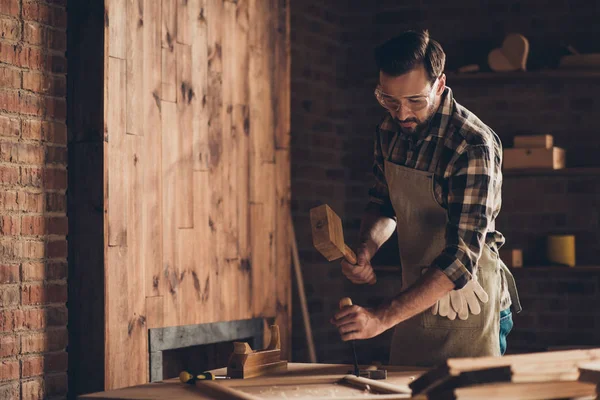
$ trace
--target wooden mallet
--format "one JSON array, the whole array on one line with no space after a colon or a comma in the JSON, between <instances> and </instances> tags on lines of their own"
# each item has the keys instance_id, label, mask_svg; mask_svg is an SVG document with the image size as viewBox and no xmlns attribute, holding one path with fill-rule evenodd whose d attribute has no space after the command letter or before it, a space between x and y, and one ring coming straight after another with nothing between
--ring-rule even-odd
<instances>
[{"instance_id":1,"label":"wooden mallet","mask_svg":"<svg viewBox=\"0 0 600 400\"><path fill-rule=\"evenodd\" d=\"M316 249L329 261L333 261L343 257L351 264L356 265L357 261L354 251L345 244L341 219L326 203L310 210L310 214L313 242ZM373 284L377 281L375 277L368 283Z\"/></svg>"}]
</instances>

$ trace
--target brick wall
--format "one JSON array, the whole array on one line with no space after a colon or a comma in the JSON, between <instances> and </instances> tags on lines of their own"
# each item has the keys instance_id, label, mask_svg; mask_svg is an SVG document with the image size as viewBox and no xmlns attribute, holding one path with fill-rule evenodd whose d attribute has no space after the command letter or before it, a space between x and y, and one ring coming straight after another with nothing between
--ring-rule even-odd
<instances>
[{"instance_id":1,"label":"brick wall","mask_svg":"<svg viewBox=\"0 0 600 400\"><path fill-rule=\"evenodd\" d=\"M66 164L67 151L66 116L66 18L65 1L53 1L1 0L0 5L0 321L0 399L34 399L64 397L67 392L67 308L67 269Z\"/></svg>"},{"instance_id":2,"label":"brick wall","mask_svg":"<svg viewBox=\"0 0 600 400\"><path fill-rule=\"evenodd\" d=\"M351 360L351 353L328 322L341 297L350 295L358 305L375 305L385 296L396 292L400 283L395 272L379 272L379 284L372 287L351 285L342 277L338 262L327 263L314 249L311 242L308 210L317 204L329 203L342 218L347 244L354 244L371 177L373 129L382 113L371 94L378 76L373 57L374 46L407 28L428 28L432 36L442 43L448 57L447 70L451 71L462 65L476 63L484 70L488 51L500 45L506 33L521 32L529 38L531 46L530 70L554 67L569 43L582 52L600 51L592 39L598 36L600 26L594 23L600 12L595 2L534 0L507 2L496 0L450 3L439 0L422 0L419 4L387 0L367 3L353 0L328 2L326 6L305 0L292 2L292 200L295 225L319 361L334 362ZM593 118L599 112L600 103L594 97L600 83L600 78L492 80L460 79L449 77L448 82L458 100L496 130L506 146L510 146L514 135L520 133L552 133L558 146L566 147L568 166L599 166L597 159L600 141ZM577 256L580 264L597 264L598 244L598 196L600 175L582 176L505 177L503 209L497 225L507 237L507 245L524 247L527 264L543 263L543 239L547 233L570 232L577 234ZM524 270L516 272L525 311L518 317L508 351L524 351L555 346L600 343L592 330L599 322L595 310L583 315L580 308L584 298L596 305L600 299L596 272L592 270ZM360 362L386 361L390 332L357 345ZM294 303L294 359L307 358L298 302ZM398 260L393 237L376 257L375 264L394 265ZM546 300L558 307L548 311ZM594 284L579 285L586 280Z\"/></svg>"}]
</instances>

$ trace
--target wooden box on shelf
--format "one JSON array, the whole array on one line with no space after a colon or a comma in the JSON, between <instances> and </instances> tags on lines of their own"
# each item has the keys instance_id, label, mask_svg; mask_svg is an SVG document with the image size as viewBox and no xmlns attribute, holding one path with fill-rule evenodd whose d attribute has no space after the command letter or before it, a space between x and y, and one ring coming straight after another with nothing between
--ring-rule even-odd
<instances>
[{"instance_id":1,"label":"wooden box on shelf","mask_svg":"<svg viewBox=\"0 0 600 400\"><path fill-rule=\"evenodd\" d=\"M553 148L554 144L553 135L516 135L513 140L514 148L540 148L549 149Z\"/></svg>"},{"instance_id":2,"label":"wooden box on shelf","mask_svg":"<svg viewBox=\"0 0 600 400\"><path fill-rule=\"evenodd\" d=\"M504 170L517 169L541 168L548 169L563 169L565 166L565 152L563 148L553 147L551 149L541 148L510 148L504 149Z\"/></svg>"}]
</instances>

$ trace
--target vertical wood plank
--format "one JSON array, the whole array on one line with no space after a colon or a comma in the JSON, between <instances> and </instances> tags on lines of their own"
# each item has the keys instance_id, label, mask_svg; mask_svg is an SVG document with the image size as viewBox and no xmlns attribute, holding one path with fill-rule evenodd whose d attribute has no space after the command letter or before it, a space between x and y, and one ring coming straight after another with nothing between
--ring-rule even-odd
<instances>
[{"instance_id":1,"label":"vertical wood plank","mask_svg":"<svg viewBox=\"0 0 600 400\"><path fill-rule=\"evenodd\" d=\"M291 56L290 33L290 9L289 0L275 0L276 18L274 23L275 47L275 69L274 90L273 94L276 126L275 127L275 149L289 148L290 136L290 120L291 116L290 112L291 102Z\"/></svg>"},{"instance_id":2,"label":"vertical wood plank","mask_svg":"<svg viewBox=\"0 0 600 400\"><path fill-rule=\"evenodd\" d=\"M146 269L146 296L167 295L166 290L167 285L162 273L162 240L163 230L162 223L163 219L162 204L162 157L161 150L162 146L161 123L161 70L160 66L161 54L161 3L154 0L145 0L144 7L144 41L143 62L144 90L143 95L144 117L140 122L144 129L146 162L144 166L143 213L142 233L143 237L143 264Z\"/></svg>"},{"instance_id":3,"label":"vertical wood plank","mask_svg":"<svg viewBox=\"0 0 600 400\"><path fill-rule=\"evenodd\" d=\"M177 105L178 127L178 136L175 138L178 142L176 176L176 215L178 228L193 228L193 161L192 156L193 136L192 130L193 110L194 104L197 100L196 96L195 89L192 85L191 74L191 46L177 43L176 45L177 63Z\"/></svg>"},{"instance_id":4,"label":"vertical wood plank","mask_svg":"<svg viewBox=\"0 0 600 400\"><path fill-rule=\"evenodd\" d=\"M199 0L177 0L177 42L183 44L191 44L190 26L191 26L190 22L189 3Z\"/></svg>"},{"instance_id":5,"label":"vertical wood plank","mask_svg":"<svg viewBox=\"0 0 600 400\"><path fill-rule=\"evenodd\" d=\"M223 2L222 24L222 111L224 118L222 132L222 186L223 192L222 196L224 245L223 246L225 262L223 273L223 279L229 283L229 290L233 293L239 293L241 273L238 246L237 205L237 189L238 185L236 172L237 168L239 144L236 137L236 130L233 124L233 101L235 49L236 11L237 4L231 2ZM242 319L241 302L232 303L231 318L236 319Z\"/></svg>"},{"instance_id":6,"label":"vertical wood plank","mask_svg":"<svg viewBox=\"0 0 600 400\"><path fill-rule=\"evenodd\" d=\"M171 102L175 102L177 98L177 77L175 72L177 68L176 43L177 21L177 4L178 0L162 0L162 33L161 37L162 77L162 99Z\"/></svg>"},{"instance_id":7,"label":"vertical wood plank","mask_svg":"<svg viewBox=\"0 0 600 400\"><path fill-rule=\"evenodd\" d=\"M125 1L121 0L105 0L105 22L108 26L108 52L107 56L123 59L123 61L126 57L126 40L127 6Z\"/></svg>"},{"instance_id":8,"label":"vertical wood plank","mask_svg":"<svg viewBox=\"0 0 600 400\"><path fill-rule=\"evenodd\" d=\"M165 48L174 49L177 35L177 4L178 0L154 0L161 2L161 48Z\"/></svg>"},{"instance_id":9,"label":"vertical wood plank","mask_svg":"<svg viewBox=\"0 0 600 400\"><path fill-rule=\"evenodd\" d=\"M151 297L146 297L146 302L147 328L149 329L160 328L164 326L164 300L163 296L153 296Z\"/></svg>"},{"instance_id":10,"label":"vertical wood plank","mask_svg":"<svg viewBox=\"0 0 600 400\"><path fill-rule=\"evenodd\" d=\"M142 100L143 88L143 75L141 72L143 69L143 31L144 27L143 20L143 0L127 0L126 6L127 10L127 23L126 29L127 33L126 50L127 88L126 86L127 102L126 134L143 135L143 131L139 121L143 116L143 104Z\"/></svg>"},{"instance_id":11,"label":"vertical wood plank","mask_svg":"<svg viewBox=\"0 0 600 400\"><path fill-rule=\"evenodd\" d=\"M108 217L108 246L127 246L127 196L128 198L126 175L119 171L116 167L125 163L124 159L126 116L126 61L109 56L107 77L108 81L107 94L107 132L108 144L106 148L108 174L106 178L108 182L108 196L106 205Z\"/></svg>"},{"instance_id":12,"label":"vertical wood plank","mask_svg":"<svg viewBox=\"0 0 600 400\"><path fill-rule=\"evenodd\" d=\"M128 373L121 368L126 349L123 344L127 342L127 334L128 298L123 291L128 289L122 285L127 282L127 246L108 246L106 250L105 285L105 379L105 390L128 386Z\"/></svg>"},{"instance_id":13,"label":"vertical wood plank","mask_svg":"<svg viewBox=\"0 0 600 400\"><path fill-rule=\"evenodd\" d=\"M162 166L162 206L163 224L162 239L163 257L162 278L166 281L165 304L165 324L176 325L178 317L177 313L180 278L181 271L177 262L177 239L176 208L176 177L178 165L177 161L178 129L177 107L176 103L162 101L161 106Z\"/></svg>"},{"instance_id":14,"label":"vertical wood plank","mask_svg":"<svg viewBox=\"0 0 600 400\"><path fill-rule=\"evenodd\" d=\"M208 46L208 89L207 102L209 118L208 123L208 133L209 157L210 207L209 224L216 238L215 245L216 261L213 266L215 273L220 276L221 296L217 305L222 311L222 320L230 320L232 313L233 291L230 286L230 281L225 278L223 273L226 263L224 246L223 199L223 162L222 157L224 152L229 150L223 148L223 126L224 122L222 82L222 53L223 5L222 0L206 0L206 11Z\"/></svg>"},{"instance_id":15,"label":"vertical wood plank","mask_svg":"<svg viewBox=\"0 0 600 400\"><path fill-rule=\"evenodd\" d=\"M177 265L179 269L179 287L177 295L177 325L189 325L198 323L198 319L204 309L200 305L202 297L202 289L196 268L193 247L198 244L195 239L195 230L192 228L178 228L176 231L176 239Z\"/></svg>"},{"instance_id":16,"label":"vertical wood plank","mask_svg":"<svg viewBox=\"0 0 600 400\"><path fill-rule=\"evenodd\" d=\"M193 134L193 167L195 171L208 171L209 167L209 156L208 131L209 111L207 103L208 87L208 37L206 15L206 0L196 0L189 3L189 12L191 16L191 27L193 34L193 39L191 44L192 50L192 82L196 95L196 100L193 104L193 114L194 116L192 124Z\"/></svg>"},{"instance_id":17,"label":"vertical wood plank","mask_svg":"<svg viewBox=\"0 0 600 400\"><path fill-rule=\"evenodd\" d=\"M220 278L217 273L216 236L214 228L210 219L211 197L209 171L194 171L194 196L196 207L194 214L194 230L196 242L193 247L193 252L196 262L194 266L201 292L200 300L195 303L202 311L198 316L198 321L204 323L222 320L219 304L221 296L221 285Z\"/></svg>"},{"instance_id":18,"label":"vertical wood plank","mask_svg":"<svg viewBox=\"0 0 600 400\"><path fill-rule=\"evenodd\" d=\"M252 314L252 287L250 249L249 176L250 169L249 162L249 95L249 56L248 45L249 41L248 0L238 1L233 25L234 29L233 34L231 84L233 90L232 133L233 139L236 144L236 152L235 157L237 164L235 175L236 182L235 189L237 201L236 208L236 216L238 257L240 261L238 279L238 291L240 298L240 318L250 318Z\"/></svg>"},{"instance_id":19,"label":"vertical wood plank","mask_svg":"<svg viewBox=\"0 0 600 400\"><path fill-rule=\"evenodd\" d=\"M275 323L280 327L282 359L290 359L291 353L291 281L290 224L291 212L290 207L291 191L290 158L289 149L281 149L276 151L276 164L275 168L276 174L275 180L276 184L276 202L275 209L276 213L275 230L275 255L276 315Z\"/></svg>"}]
</instances>

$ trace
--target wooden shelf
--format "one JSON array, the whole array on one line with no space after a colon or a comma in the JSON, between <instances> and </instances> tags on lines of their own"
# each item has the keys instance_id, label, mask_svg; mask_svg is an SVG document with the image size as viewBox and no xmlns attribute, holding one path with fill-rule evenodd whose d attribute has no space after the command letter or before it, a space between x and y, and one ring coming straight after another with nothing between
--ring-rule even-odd
<instances>
[{"instance_id":1,"label":"wooden shelf","mask_svg":"<svg viewBox=\"0 0 600 400\"><path fill-rule=\"evenodd\" d=\"M555 70L524 71L512 72L488 72L462 73L450 72L446 74L447 78L447 84L451 87L453 82L481 80L496 81L494 80L504 81L509 80L513 81L518 80L535 80L551 78L568 79L600 79L600 69L596 70L584 70L568 69L560 70Z\"/></svg>"},{"instance_id":2,"label":"wooden shelf","mask_svg":"<svg viewBox=\"0 0 600 400\"><path fill-rule=\"evenodd\" d=\"M591 176L600 175L600 167L580 167L576 168L567 168L554 170L548 169L531 169L509 170L504 170L502 174L506 177L517 177L540 176Z\"/></svg>"}]
</instances>

